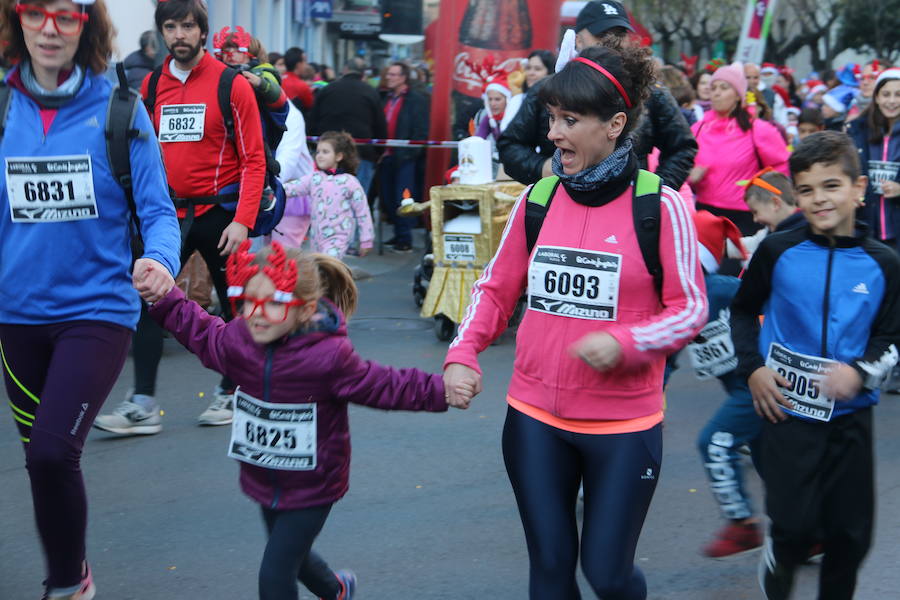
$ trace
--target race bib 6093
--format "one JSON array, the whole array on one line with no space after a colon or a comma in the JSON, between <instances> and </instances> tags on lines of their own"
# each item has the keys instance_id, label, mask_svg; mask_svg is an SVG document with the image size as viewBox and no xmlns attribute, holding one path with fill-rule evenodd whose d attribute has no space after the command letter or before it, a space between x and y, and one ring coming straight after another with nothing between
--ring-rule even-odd
<instances>
[{"instance_id":1,"label":"race bib 6093","mask_svg":"<svg viewBox=\"0 0 900 600\"><path fill-rule=\"evenodd\" d=\"M529 268L528 283L528 308L535 311L562 316L591 320L615 321L617 314L622 256L605 252L584 250L564 247L538 246Z\"/></svg>"}]
</instances>

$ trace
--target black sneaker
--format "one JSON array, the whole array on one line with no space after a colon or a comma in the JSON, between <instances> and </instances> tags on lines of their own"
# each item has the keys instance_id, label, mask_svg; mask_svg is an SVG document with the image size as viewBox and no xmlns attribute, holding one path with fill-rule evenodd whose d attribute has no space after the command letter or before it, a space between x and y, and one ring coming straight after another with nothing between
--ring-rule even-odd
<instances>
[{"instance_id":1,"label":"black sneaker","mask_svg":"<svg viewBox=\"0 0 900 600\"><path fill-rule=\"evenodd\" d=\"M760 561L758 574L760 587L767 600L789 600L792 588L794 576L794 570L775 563L774 556L772 552L771 540L767 539Z\"/></svg>"},{"instance_id":2,"label":"black sneaker","mask_svg":"<svg viewBox=\"0 0 900 600\"><path fill-rule=\"evenodd\" d=\"M412 248L411 244L398 242L391 246L391 250L398 253L412 253Z\"/></svg>"},{"instance_id":3,"label":"black sneaker","mask_svg":"<svg viewBox=\"0 0 900 600\"><path fill-rule=\"evenodd\" d=\"M392 237L392 238L384 242L383 241L383 245L388 246L394 246L397 242L397 241L396 237Z\"/></svg>"}]
</instances>

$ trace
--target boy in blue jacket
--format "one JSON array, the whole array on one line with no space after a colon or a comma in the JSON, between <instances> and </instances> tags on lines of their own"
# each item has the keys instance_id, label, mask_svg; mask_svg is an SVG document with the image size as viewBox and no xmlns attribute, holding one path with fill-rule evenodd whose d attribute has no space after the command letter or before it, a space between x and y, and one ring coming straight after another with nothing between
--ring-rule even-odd
<instances>
[{"instance_id":1,"label":"boy in blue jacket","mask_svg":"<svg viewBox=\"0 0 900 600\"><path fill-rule=\"evenodd\" d=\"M867 187L850 137L838 132L820 132L803 140L789 160L797 200L809 226L766 237L753 257L732 305L731 322L739 373L747 378L756 411L765 419L760 441L761 463L770 528L760 567L760 584L768 600L789 599L796 567L803 562L813 542L823 541L824 551L818 599L852 599L858 569L870 546L874 515L874 469L871 407L878 402L880 388L897 361L900 336L900 258L889 248L871 238L865 225L855 223L855 214Z\"/></svg>"}]
</instances>

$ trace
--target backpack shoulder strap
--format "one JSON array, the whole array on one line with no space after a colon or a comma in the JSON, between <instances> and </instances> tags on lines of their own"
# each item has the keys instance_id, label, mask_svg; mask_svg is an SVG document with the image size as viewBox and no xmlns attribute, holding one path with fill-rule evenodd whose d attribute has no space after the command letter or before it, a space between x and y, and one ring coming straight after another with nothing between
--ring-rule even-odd
<instances>
[{"instance_id":1,"label":"backpack shoulder strap","mask_svg":"<svg viewBox=\"0 0 900 600\"><path fill-rule=\"evenodd\" d=\"M161 64L152 71L148 83L147 95L143 101L152 120L154 116L156 100L158 84L162 73L163 68ZM121 85L121 78L120 80L120 87Z\"/></svg>"},{"instance_id":2,"label":"backpack shoulder strap","mask_svg":"<svg viewBox=\"0 0 900 600\"><path fill-rule=\"evenodd\" d=\"M6 125L12 94L12 89L7 85L5 81L0 80L0 139L1 141L5 133Z\"/></svg>"},{"instance_id":3,"label":"backpack shoulder strap","mask_svg":"<svg viewBox=\"0 0 900 600\"><path fill-rule=\"evenodd\" d=\"M105 133L109 165L115 179L124 190L134 221L140 231L136 207L133 195L130 156L130 141L140 136L141 132L133 127L133 123L140 99L139 94L128 87L124 66L120 62L116 68L118 79L118 83L110 97L107 112Z\"/></svg>"},{"instance_id":4,"label":"backpack shoulder strap","mask_svg":"<svg viewBox=\"0 0 900 600\"><path fill-rule=\"evenodd\" d=\"M226 67L221 73L219 81L217 94L219 107L225 126L227 138L231 141L235 136L235 124L231 101L232 92L234 80L238 73L234 68Z\"/></svg>"},{"instance_id":5,"label":"backpack shoulder strap","mask_svg":"<svg viewBox=\"0 0 900 600\"><path fill-rule=\"evenodd\" d=\"M661 295L662 290L663 274L659 251L660 229L660 221L661 179L658 175L641 169L638 173L634 187L633 200L632 204L634 225L637 238L646 267L653 279L656 290Z\"/></svg>"},{"instance_id":6,"label":"backpack shoulder strap","mask_svg":"<svg viewBox=\"0 0 900 600\"><path fill-rule=\"evenodd\" d=\"M540 179L531 189L526 199L525 216L525 229L527 249L530 256L535 245L545 217L547 213L560 181L559 176L551 176Z\"/></svg>"}]
</instances>

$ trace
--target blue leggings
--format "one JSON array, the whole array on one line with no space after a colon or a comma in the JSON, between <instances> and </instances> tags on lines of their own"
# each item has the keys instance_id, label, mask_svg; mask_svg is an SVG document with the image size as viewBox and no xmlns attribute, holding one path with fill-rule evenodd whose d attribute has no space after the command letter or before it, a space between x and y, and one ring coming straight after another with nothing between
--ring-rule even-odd
<instances>
[{"instance_id":1,"label":"blue leggings","mask_svg":"<svg viewBox=\"0 0 900 600\"><path fill-rule=\"evenodd\" d=\"M646 600L646 583L642 572L633 562L638 538L658 480L662 453L662 424L645 431L625 434L597 435L571 433L542 423L509 407L503 433L503 452L507 470L517 501L526 537L530 563L529 597L533 600L581 600L575 576L579 553L579 535L576 518L577 497L580 481L584 482L584 515L580 547L582 569L595 594L603 600Z\"/></svg>"},{"instance_id":2,"label":"blue leggings","mask_svg":"<svg viewBox=\"0 0 900 600\"><path fill-rule=\"evenodd\" d=\"M730 520L743 520L753 516L752 503L744 488L743 458L738 450L745 445L750 446L753 464L759 471L758 458L758 444L764 420L756 414L749 389L736 375L730 373L720 378L729 396L698 435L697 446L709 479L711 490L723 516Z\"/></svg>"}]
</instances>

